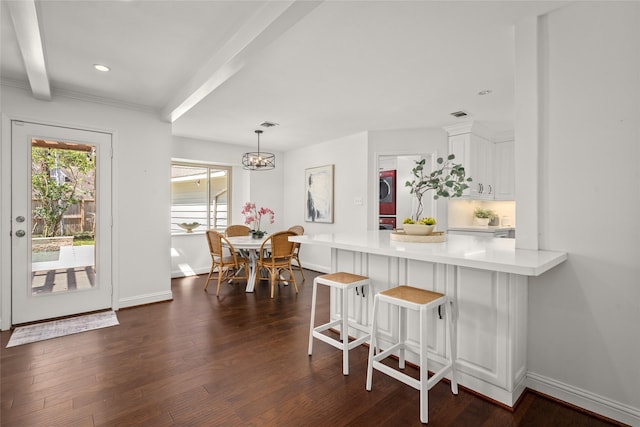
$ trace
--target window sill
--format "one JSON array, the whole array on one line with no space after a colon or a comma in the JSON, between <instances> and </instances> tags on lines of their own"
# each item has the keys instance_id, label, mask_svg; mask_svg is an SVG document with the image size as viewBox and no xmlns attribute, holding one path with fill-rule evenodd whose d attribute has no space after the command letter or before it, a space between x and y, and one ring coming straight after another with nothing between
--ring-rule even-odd
<instances>
[{"instance_id":1,"label":"window sill","mask_svg":"<svg viewBox=\"0 0 640 427\"><path fill-rule=\"evenodd\" d=\"M190 233L184 232L172 232L171 235L172 237L177 236L185 236L200 235L200 236L205 234L205 230L201 230L203 231L194 231Z\"/></svg>"}]
</instances>

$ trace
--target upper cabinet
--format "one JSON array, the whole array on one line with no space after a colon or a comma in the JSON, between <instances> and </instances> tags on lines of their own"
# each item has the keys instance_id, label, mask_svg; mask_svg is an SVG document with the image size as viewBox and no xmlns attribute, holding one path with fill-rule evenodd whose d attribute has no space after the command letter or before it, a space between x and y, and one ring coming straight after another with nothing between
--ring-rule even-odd
<instances>
[{"instance_id":1,"label":"upper cabinet","mask_svg":"<svg viewBox=\"0 0 640 427\"><path fill-rule=\"evenodd\" d=\"M494 144L494 172L495 194L495 200L515 200L515 163L514 140Z\"/></svg>"},{"instance_id":2,"label":"upper cabinet","mask_svg":"<svg viewBox=\"0 0 640 427\"><path fill-rule=\"evenodd\" d=\"M469 189L465 190L464 196L473 199L494 199L493 170L493 143L483 138L470 134L453 135L449 139L449 152L455 155L454 163L461 163L465 168L466 175L472 178Z\"/></svg>"},{"instance_id":3,"label":"upper cabinet","mask_svg":"<svg viewBox=\"0 0 640 427\"><path fill-rule=\"evenodd\" d=\"M445 127L449 135L449 153L455 155L454 163L460 163L465 167L466 175L472 178L469 189L465 191L463 198L482 200L515 200L514 186L515 178L513 141L495 143L490 131L473 122L464 124Z\"/></svg>"}]
</instances>

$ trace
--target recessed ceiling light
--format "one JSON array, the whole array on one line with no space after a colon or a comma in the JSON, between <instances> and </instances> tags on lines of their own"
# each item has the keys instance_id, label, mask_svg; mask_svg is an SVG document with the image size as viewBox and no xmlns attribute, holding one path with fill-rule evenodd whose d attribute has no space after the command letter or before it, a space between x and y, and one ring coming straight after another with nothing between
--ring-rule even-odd
<instances>
[{"instance_id":1,"label":"recessed ceiling light","mask_svg":"<svg viewBox=\"0 0 640 427\"><path fill-rule=\"evenodd\" d=\"M492 90L488 89L484 89L486 90L482 90L478 92L478 95L482 95L480 96L491 94L492 92Z\"/></svg>"},{"instance_id":2,"label":"recessed ceiling light","mask_svg":"<svg viewBox=\"0 0 640 427\"><path fill-rule=\"evenodd\" d=\"M107 72L111 70L110 69L108 66L100 64L94 64L94 68L99 71L103 72Z\"/></svg>"}]
</instances>

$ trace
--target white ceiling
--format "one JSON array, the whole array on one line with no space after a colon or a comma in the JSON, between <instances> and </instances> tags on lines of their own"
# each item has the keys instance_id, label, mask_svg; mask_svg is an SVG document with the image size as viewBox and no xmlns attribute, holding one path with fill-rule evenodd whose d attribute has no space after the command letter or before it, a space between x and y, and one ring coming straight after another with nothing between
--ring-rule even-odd
<instances>
[{"instance_id":1,"label":"white ceiling","mask_svg":"<svg viewBox=\"0 0 640 427\"><path fill-rule=\"evenodd\" d=\"M5 0L1 1L1 76L4 84L29 85L28 71L46 73L53 98L67 94L153 110L163 119L173 122L173 134L233 144L254 145L256 128L265 120L281 124L266 130L261 139L261 148L282 151L368 130L438 127L457 122L449 113L462 109L497 132L513 127L513 24L526 17L542 14L567 2L519 1L355 1L293 2L275 1L35 1L37 24L33 29L18 18L16 25L32 36L26 40L42 39L45 67L25 64L12 19L20 14ZM112 70L104 74L93 69L93 63L107 64ZM478 96L482 89L492 89L491 95Z\"/></svg>"}]
</instances>

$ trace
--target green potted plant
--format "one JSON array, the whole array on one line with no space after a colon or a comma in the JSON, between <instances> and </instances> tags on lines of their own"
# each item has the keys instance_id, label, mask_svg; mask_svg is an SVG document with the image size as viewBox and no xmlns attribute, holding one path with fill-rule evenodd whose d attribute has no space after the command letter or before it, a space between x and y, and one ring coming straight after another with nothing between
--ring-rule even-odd
<instances>
[{"instance_id":1,"label":"green potted plant","mask_svg":"<svg viewBox=\"0 0 640 427\"><path fill-rule=\"evenodd\" d=\"M465 176L465 168L460 164L454 163L455 155L451 153L445 161L442 157L437 158L436 162L438 166L435 170L425 176L424 172L425 158L415 162L415 165L411 172L413 179L405 182L405 187L410 187L410 192L416 199L417 203L415 212L411 218L406 218L403 222L403 228L407 234L430 234L437 221L433 218L422 218L423 208L423 198L426 193L431 190L434 192L433 197L436 200L440 198L450 198L461 197L465 189L469 188L468 182L472 182L472 178ZM426 232L424 227L430 227ZM418 225L418 227L412 227L412 225Z\"/></svg>"},{"instance_id":2,"label":"green potted plant","mask_svg":"<svg viewBox=\"0 0 640 427\"><path fill-rule=\"evenodd\" d=\"M492 218L496 215L494 211L490 209L484 209L477 206L474 210L474 218L478 224L483 226L487 226Z\"/></svg>"}]
</instances>

